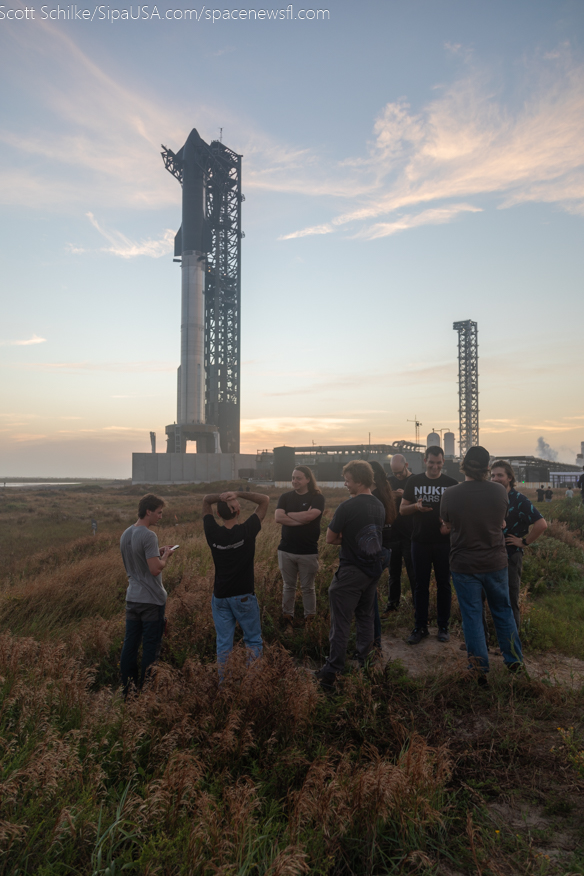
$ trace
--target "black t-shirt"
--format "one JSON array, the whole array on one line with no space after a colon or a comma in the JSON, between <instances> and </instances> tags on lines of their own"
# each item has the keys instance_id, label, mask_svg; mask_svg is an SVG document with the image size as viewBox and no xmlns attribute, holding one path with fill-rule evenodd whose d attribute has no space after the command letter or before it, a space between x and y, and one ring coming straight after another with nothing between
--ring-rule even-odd
<instances>
[{"instance_id":1,"label":"black t-shirt","mask_svg":"<svg viewBox=\"0 0 584 876\"><path fill-rule=\"evenodd\" d=\"M212 514L205 515L203 519L205 536L211 550L215 567L214 595L218 598L224 598L254 593L254 569L255 539L261 528L261 522L257 514L253 513L244 523L228 528L218 524Z\"/></svg>"},{"instance_id":2,"label":"black t-shirt","mask_svg":"<svg viewBox=\"0 0 584 876\"><path fill-rule=\"evenodd\" d=\"M392 541L392 524L388 524L384 523L382 534L382 546L385 548L389 548ZM372 490L372 495L378 499L383 504L382 498L378 489L377 488Z\"/></svg>"},{"instance_id":3,"label":"black t-shirt","mask_svg":"<svg viewBox=\"0 0 584 876\"><path fill-rule=\"evenodd\" d=\"M441 535L440 530L440 503L442 495L447 488L458 484L456 480L444 474L435 479L429 478L425 472L408 478L405 485L403 499L415 504L421 498L424 505L431 508L430 512L415 511L412 516L413 520L412 540L419 543L428 544L449 543L449 535Z\"/></svg>"},{"instance_id":4,"label":"black t-shirt","mask_svg":"<svg viewBox=\"0 0 584 876\"><path fill-rule=\"evenodd\" d=\"M320 493L308 492L301 495L293 490L280 495L276 508L289 512L303 512L311 508L321 510L321 515L309 523L298 526L292 526L282 525L282 534L278 550L296 554L317 554L320 534L322 514L325 506L324 496Z\"/></svg>"},{"instance_id":5,"label":"black t-shirt","mask_svg":"<svg viewBox=\"0 0 584 876\"><path fill-rule=\"evenodd\" d=\"M393 541L404 540L410 540L412 537L413 523L413 516L406 517L399 514L402 497L394 497L398 514L391 528L391 538ZM408 478L401 480L394 476L388 477L388 482L392 491L400 490L405 490L406 485L412 476L411 474Z\"/></svg>"},{"instance_id":6,"label":"black t-shirt","mask_svg":"<svg viewBox=\"0 0 584 876\"><path fill-rule=\"evenodd\" d=\"M543 502L544 498L545 490L541 488L537 489L536 488L537 497L537 501L539 502Z\"/></svg>"},{"instance_id":7,"label":"black t-shirt","mask_svg":"<svg viewBox=\"0 0 584 876\"><path fill-rule=\"evenodd\" d=\"M340 550L340 566L353 564L371 578L380 578L382 571L382 532L385 520L385 508L379 500L370 494L360 494L339 505L329 526L334 533L342 533L342 544Z\"/></svg>"},{"instance_id":8,"label":"black t-shirt","mask_svg":"<svg viewBox=\"0 0 584 876\"><path fill-rule=\"evenodd\" d=\"M584 494L584 474L582 475L581 475L576 484L582 491Z\"/></svg>"}]
</instances>

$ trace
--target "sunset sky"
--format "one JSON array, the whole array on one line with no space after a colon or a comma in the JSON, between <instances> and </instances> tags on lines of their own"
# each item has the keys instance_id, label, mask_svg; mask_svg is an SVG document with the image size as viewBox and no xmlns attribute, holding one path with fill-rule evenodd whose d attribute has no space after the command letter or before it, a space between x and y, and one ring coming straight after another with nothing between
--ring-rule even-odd
<instances>
[{"instance_id":1,"label":"sunset sky","mask_svg":"<svg viewBox=\"0 0 584 876\"><path fill-rule=\"evenodd\" d=\"M565 461L573 463L584 437L582 334L584 327L584 5L578 0L369 0L295 4L285 18L183 20L188 5L141 6L141 20L123 20L124 4L86 8L80 0L76 10L89 9L95 20L50 20L56 5L34 6L34 19L19 2L0 9L0 250L2 401L0 412L0 476L131 476L131 451L148 451L150 429L164 450L164 426L175 419L180 320L180 267L172 262L172 239L180 224L180 186L161 164L160 143L177 151L194 126L207 142L218 137L243 156L242 375L242 452L283 444L387 442L414 437L412 418L419 416L424 437L432 428L458 431L457 340L452 321L472 319L479 323L480 440L492 453L535 454L540 437ZM286 9L286 4L262 5L220 5L219 10ZM309 10L328 9L328 17L298 16Z\"/></svg>"}]
</instances>

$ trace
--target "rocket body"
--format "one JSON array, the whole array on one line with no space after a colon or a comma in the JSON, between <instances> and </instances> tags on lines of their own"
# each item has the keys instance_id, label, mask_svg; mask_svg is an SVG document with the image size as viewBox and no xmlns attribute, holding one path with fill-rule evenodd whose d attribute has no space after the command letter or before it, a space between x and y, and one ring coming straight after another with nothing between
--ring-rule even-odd
<instances>
[{"instance_id":1,"label":"rocket body","mask_svg":"<svg viewBox=\"0 0 584 876\"><path fill-rule=\"evenodd\" d=\"M204 269L204 254L196 252L183 253L182 258L181 344L181 353L178 377L177 412L177 423L182 424L204 423L204 403L205 383L204 360L204 338L205 324L204 291L205 274Z\"/></svg>"},{"instance_id":2,"label":"rocket body","mask_svg":"<svg viewBox=\"0 0 584 876\"><path fill-rule=\"evenodd\" d=\"M204 144L194 128L177 156L181 159L183 170L182 203L182 225L175 239L175 255L181 255L182 264L181 337L181 363L178 370L177 419L178 424L201 424L205 422L205 377L204 354L205 318L205 275L206 253L209 248L209 236L205 213L205 186L200 151Z\"/></svg>"}]
</instances>

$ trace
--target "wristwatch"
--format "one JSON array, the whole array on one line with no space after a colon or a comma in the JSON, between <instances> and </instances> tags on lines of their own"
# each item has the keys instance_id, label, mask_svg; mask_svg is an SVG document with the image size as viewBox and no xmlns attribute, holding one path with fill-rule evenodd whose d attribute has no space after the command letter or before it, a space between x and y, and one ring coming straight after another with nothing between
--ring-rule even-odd
<instances>
[{"instance_id":1,"label":"wristwatch","mask_svg":"<svg viewBox=\"0 0 584 876\"><path fill-rule=\"evenodd\" d=\"M522 537L521 541L524 546L528 546L528 544L525 538L526 537Z\"/></svg>"}]
</instances>

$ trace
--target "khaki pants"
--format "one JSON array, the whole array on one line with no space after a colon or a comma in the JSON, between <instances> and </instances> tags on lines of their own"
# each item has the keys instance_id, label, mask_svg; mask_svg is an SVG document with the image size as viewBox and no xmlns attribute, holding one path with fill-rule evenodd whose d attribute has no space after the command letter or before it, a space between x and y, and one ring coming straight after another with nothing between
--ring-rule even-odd
<instances>
[{"instance_id":1,"label":"khaki pants","mask_svg":"<svg viewBox=\"0 0 584 876\"><path fill-rule=\"evenodd\" d=\"M318 554L294 554L278 550L278 562L283 580L283 592L282 613L293 617L297 583L298 577L300 580L304 612L305 617L316 615L316 595L314 581L319 567Z\"/></svg>"}]
</instances>

